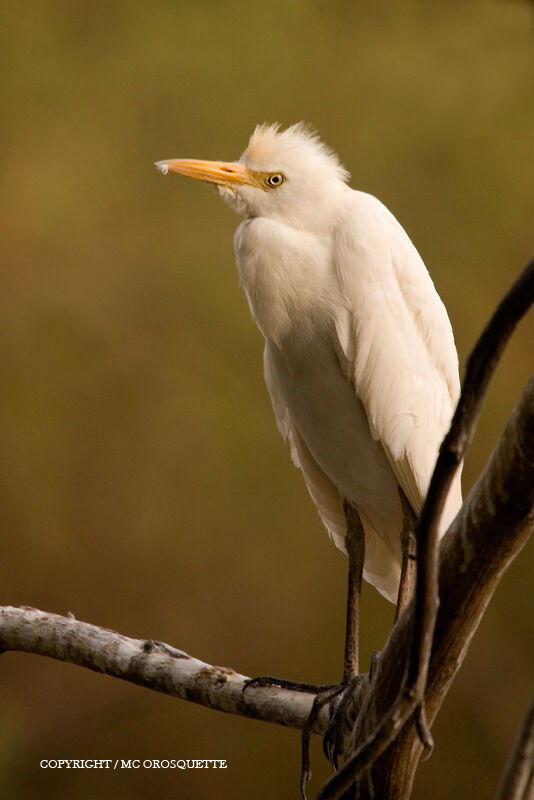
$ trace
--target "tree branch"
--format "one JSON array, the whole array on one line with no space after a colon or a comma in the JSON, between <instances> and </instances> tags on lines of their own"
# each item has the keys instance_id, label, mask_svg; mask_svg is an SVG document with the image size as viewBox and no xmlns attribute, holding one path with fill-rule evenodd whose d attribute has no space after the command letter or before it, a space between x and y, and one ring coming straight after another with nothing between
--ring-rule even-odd
<instances>
[{"instance_id":1,"label":"tree branch","mask_svg":"<svg viewBox=\"0 0 534 800\"><path fill-rule=\"evenodd\" d=\"M76 620L72 615L66 617L27 607L8 607L0 607L0 651L25 651L72 663L176 697L191 701L220 711L237 714L290 727L302 729L307 721L313 701L313 695L270 686L243 693L244 684L249 679L230 668L210 665L162 642L129 638L114 631ZM326 709L316 720L315 732L324 733L327 727L327 714Z\"/></svg>"},{"instance_id":2,"label":"tree branch","mask_svg":"<svg viewBox=\"0 0 534 800\"><path fill-rule=\"evenodd\" d=\"M472 440L489 383L504 349L518 322L534 301L534 259L526 267L501 301L482 333L467 360L465 377L460 398L448 432L441 446L425 502L415 530L418 553L412 652L409 663L408 688L421 698L425 685L438 604L439 525L443 509L451 484Z\"/></svg>"}]
</instances>

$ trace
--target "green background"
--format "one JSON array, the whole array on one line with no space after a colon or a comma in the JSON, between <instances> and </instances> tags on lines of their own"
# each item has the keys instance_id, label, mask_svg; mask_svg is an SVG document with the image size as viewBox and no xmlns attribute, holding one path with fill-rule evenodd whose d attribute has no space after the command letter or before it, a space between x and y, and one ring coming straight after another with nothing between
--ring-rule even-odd
<instances>
[{"instance_id":1,"label":"green background","mask_svg":"<svg viewBox=\"0 0 534 800\"><path fill-rule=\"evenodd\" d=\"M231 244L237 219L208 186L155 172L153 161L169 157L238 158L256 122L306 120L316 127L352 173L352 185L377 195L400 219L419 249L450 312L462 365L488 315L533 252L534 17L527 2L353 2L309 0L264 3L212 2L50 2L6 3L0 35L0 81L2 96L0 407L2 559L0 569L1 603L30 605L110 627L127 635L165 640L208 662L230 666L247 675L270 673L317 682L337 681L341 672L346 563L331 545L275 426L262 375L262 343L237 284ZM249 798L298 797L299 733L203 709L51 660L11 652L0 659L0 762L2 798ZM435 727L436 753L418 772L413 798L491 797L532 687L534 656L532 617L533 548L530 544L502 581ZM493 382L464 472L466 491L479 474L532 368L533 316L518 329ZM42 758L225 758L228 770L103 772L39 770ZM394 609L368 587L363 598L363 664L387 637ZM313 749L314 787L328 772L317 741Z\"/></svg>"}]
</instances>

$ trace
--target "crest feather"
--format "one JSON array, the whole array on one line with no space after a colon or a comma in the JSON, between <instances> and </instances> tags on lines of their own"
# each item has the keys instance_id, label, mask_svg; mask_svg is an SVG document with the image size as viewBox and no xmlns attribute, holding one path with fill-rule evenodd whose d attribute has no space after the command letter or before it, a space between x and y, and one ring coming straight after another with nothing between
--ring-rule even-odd
<instances>
[{"instance_id":1,"label":"crest feather","mask_svg":"<svg viewBox=\"0 0 534 800\"><path fill-rule=\"evenodd\" d=\"M250 138L247 148L240 159L250 165L260 169L276 168L293 159L300 161L305 158L311 163L315 160L332 169L338 179L346 183L351 176L341 163L336 153L321 140L318 134L310 125L301 121L283 130L279 123L265 123L257 125Z\"/></svg>"}]
</instances>

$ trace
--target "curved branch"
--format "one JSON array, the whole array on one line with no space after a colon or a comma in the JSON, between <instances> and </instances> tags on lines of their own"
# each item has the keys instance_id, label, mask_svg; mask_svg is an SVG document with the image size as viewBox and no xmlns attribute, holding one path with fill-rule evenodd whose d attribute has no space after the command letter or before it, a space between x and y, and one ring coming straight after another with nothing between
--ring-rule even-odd
<instances>
[{"instance_id":1,"label":"curved branch","mask_svg":"<svg viewBox=\"0 0 534 800\"><path fill-rule=\"evenodd\" d=\"M76 620L72 615L66 617L27 607L7 607L0 607L0 651L23 651L42 655L69 662L173 696L194 702L224 712L237 714L300 729L305 726L313 704L313 695L276 687L265 687L252 691L243 692L244 683L249 679L230 668L210 665L162 642L129 638L114 631ZM327 710L316 721L315 732L324 733L327 727Z\"/></svg>"},{"instance_id":2,"label":"curved branch","mask_svg":"<svg viewBox=\"0 0 534 800\"><path fill-rule=\"evenodd\" d=\"M467 360L465 375L460 398L448 432L441 446L426 498L415 531L417 546L417 580L416 585L412 651L409 662L408 685L410 691L423 696L438 605L439 522L451 484L472 440L489 383L504 349L517 324L534 301L534 258L526 267L500 302L476 343Z\"/></svg>"}]
</instances>

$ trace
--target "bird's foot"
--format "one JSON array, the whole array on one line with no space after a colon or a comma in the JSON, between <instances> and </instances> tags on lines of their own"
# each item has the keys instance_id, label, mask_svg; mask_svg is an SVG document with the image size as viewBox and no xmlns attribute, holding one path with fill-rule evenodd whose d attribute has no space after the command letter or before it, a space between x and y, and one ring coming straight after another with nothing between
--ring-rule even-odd
<instances>
[{"instance_id":1,"label":"bird's foot","mask_svg":"<svg viewBox=\"0 0 534 800\"><path fill-rule=\"evenodd\" d=\"M300 785L301 797L306 800L306 784L311 778L310 742L312 733L319 714L324 706L331 703L329 725L323 741L323 748L326 754L325 745L326 739L331 729L332 721L332 709L338 705L337 699L345 690L345 686L343 683L329 686L318 692L315 697L310 713L302 732L301 741L301 768Z\"/></svg>"},{"instance_id":2,"label":"bird's foot","mask_svg":"<svg viewBox=\"0 0 534 800\"><path fill-rule=\"evenodd\" d=\"M309 753L311 735L322 708L329 704L329 723L323 739L323 750L333 769L337 770L339 756L344 752L344 743L347 735L346 724L346 713L349 702L353 696L354 691L362 680L364 675L356 675L338 684L327 686L316 694L312 707L302 734L301 765L301 775L300 786L302 799L306 800L306 792L305 787L311 776L310 751Z\"/></svg>"},{"instance_id":3,"label":"bird's foot","mask_svg":"<svg viewBox=\"0 0 534 800\"><path fill-rule=\"evenodd\" d=\"M326 704L330 703L328 728L323 738L323 750L333 769L337 770L339 756L343 754L346 735L346 716L347 708L355 690L364 678L364 674L357 674L343 680L340 684L327 687L317 693L309 716L302 734L301 791L302 798L306 800L305 784L311 777L309 746L311 734L320 711ZM372 653L369 674L369 681L373 678L380 654L377 650Z\"/></svg>"},{"instance_id":4,"label":"bird's foot","mask_svg":"<svg viewBox=\"0 0 534 800\"><path fill-rule=\"evenodd\" d=\"M346 725L347 713L347 708L357 686L362 682L363 675L356 675L339 685L337 693L333 696L329 711L329 722L328 727L323 739L323 750L333 769L338 770L338 758L343 754L345 741L348 731Z\"/></svg>"},{"instance_id":5,"label":"bird's foot","mask_svg":"<svg viewBox=\"0 0 534 800\"><path fill-rule=\"evenodd\" d=\"M302 732L300 789L302 798L306 800L306 783L311 779L310 745L311 736L320 713L325 706L330 704L328 728L323 739L323 751L334 769L338 769L338 760L343 752L346 735L346 713L349 702L364 675L356 675L337 684L318 685L284 679L273 676L261 676L247 680L244 685L243 691L253 688L272 686L314 694L313 704L307 720ZM379 653L372 653L370 676L372 676Z\"/></svg>"},{"instance_id":6,"label":"bird's foot","mask_svg":"<svg viewBox=\"0 0 534 800\"><path fill-rule=\"evenodd\" d=\"M300 789L303 800L306 800L305 784L311 777L311 771L309 747L311 735L317 719L322 708L344 690L344 684L334 684L318 685L284 679L272 676L260 676L246 681L243 688L243 692L251 688L273 686L308 693L315 695L311 710L302 732Z\"/></svg>"}]
</instances>

